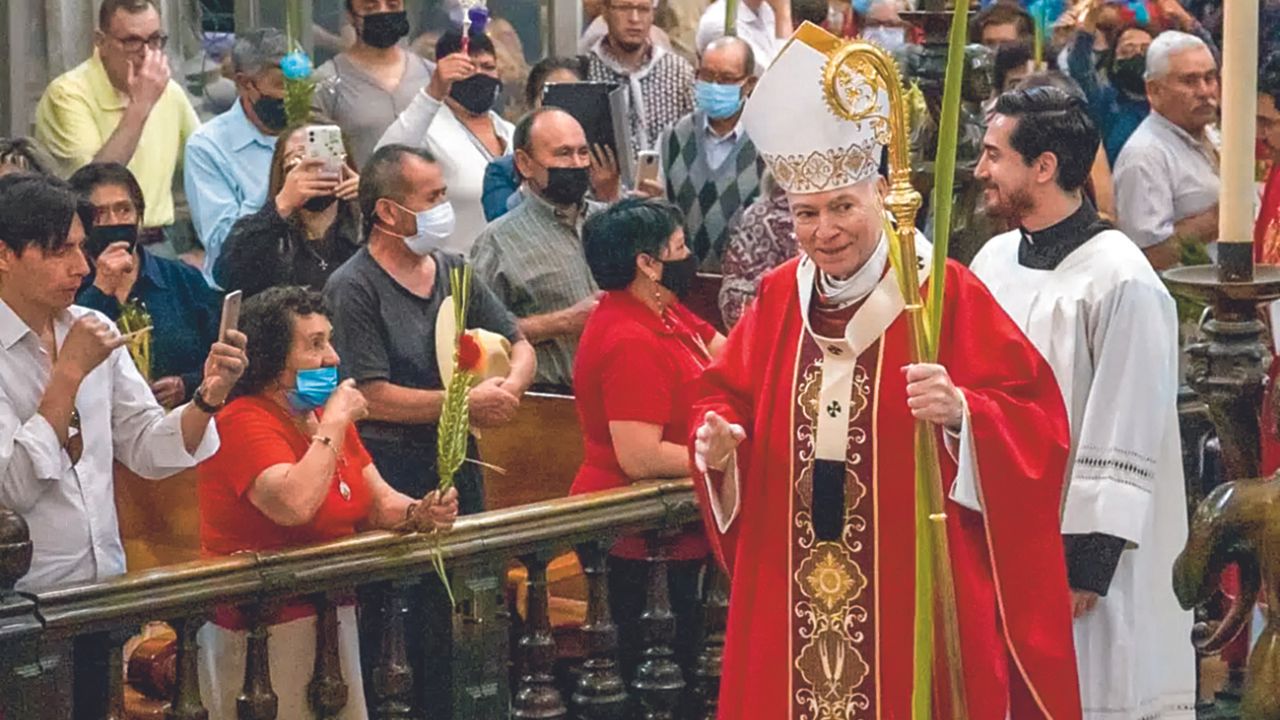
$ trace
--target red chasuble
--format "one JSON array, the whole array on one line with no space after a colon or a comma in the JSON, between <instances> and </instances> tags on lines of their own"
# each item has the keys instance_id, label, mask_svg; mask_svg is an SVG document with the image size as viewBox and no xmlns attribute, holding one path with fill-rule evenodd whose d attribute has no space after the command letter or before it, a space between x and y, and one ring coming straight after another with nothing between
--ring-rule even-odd
<instances>
[{"instance_id":1,"label":"red chasuble","mask_svg":"<svg viewBox=\"0 0 1280 720\"><path fill-rule=\"evenodd\" d=\"M906 405L903 367L909 363L906 317L891 271L860 307L841 340L824 340L808 330L803 309L810 301L812 282L798 280L799 260L793 260L765 278L758 298L729 337L727 347L705 375L695 407L695 428L709 409L748 429L747 440L737 449L735 474L695 479L712 547L733 577L719 707L720 720L847 720L870 718L909 720L913 666L914 506L913 419ZM957 474L966 475L976 511L947 500L947 523L956 584L970 720L1081 717L1067 582L1059 520L1068 444L1067 416L1051 369L975 277L959 264L948 263L941 361L967 398L965 443L939 440L944 492L958 499ZM830 427L820 413L848 418L841 472L832 481ZM711 492L737 479L738 506L713 508ZM836 397L822 377L843 364L845 381ZM970 458L962 472L952 455Z\"/></svg>"}]
</instances>

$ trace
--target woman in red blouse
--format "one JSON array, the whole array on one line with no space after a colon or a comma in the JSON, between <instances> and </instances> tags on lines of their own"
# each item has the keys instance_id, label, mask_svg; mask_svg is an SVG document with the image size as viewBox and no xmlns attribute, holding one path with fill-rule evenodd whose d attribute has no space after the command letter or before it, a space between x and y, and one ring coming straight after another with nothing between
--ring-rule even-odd
<instances>
[{"instance_id":1,"label":"woman in red blouse","mask_svg":"<svg viewBox=\"0 0 1280 720\"><path fill-rule=\"evenodd\" d=\"M575 494L625 486L637 480L688 477L691 473L686 445L690 407L686 386L700 375L724 343L725 338L683 306L677 298L689 288L697 269L697 259L686 245L679 211L669 204L647 200L625 200L588 219L583 232L585 257L603 297L585 325L574 361L574 392L585 444L584 460L570 491ZM609 558L610 602L620 633L621 657L625 676L630 679L641 645L638 621L643 609L650 551L642 537L620 538ZM670 595L678 626L677 655L683 667L690 667L694 621L698 604L698 580L708 549L702 529L688 531L655 549L668 559Z\"/></svg>"},{"instance_id":2,"label":"woman in red blouse","mask_svg":"<svg viewBox=\"0 0 1280 720\"><path fill-rule=\"evenodd\" d=\"M366 415L365 400L352 381L337 384L338 357L330 343L331 327L320 294L300 287L275 287L246 301L240 327L248 338L249 367L217 421L222 443L220 451L198 467L202 554L208 556L281 549L345 537L369 528L448 529L458 514L455 490L416 501L392 489L380 476L358 438L354 423ZM279 717L311 718L306 694L314 664L316 626L313 606L301 600L284 604L270 621L269 653L273 688L279 697ZM199 633L201 693L211 719L237 717L236 700L244 680L246 621L235 608L223 607ZM344 720L366 718L353 601L339 606L339 648L343 677L349 688L347 706L338 716Z\"/></svg>"}]
</instances>

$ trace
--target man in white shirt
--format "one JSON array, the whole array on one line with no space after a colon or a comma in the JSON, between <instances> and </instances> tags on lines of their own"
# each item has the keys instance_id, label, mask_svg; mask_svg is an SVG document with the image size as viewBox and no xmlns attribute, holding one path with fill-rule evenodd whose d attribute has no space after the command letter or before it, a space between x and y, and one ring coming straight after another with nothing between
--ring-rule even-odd
<instances>
[{"instance_id":1,"label":"man in white shirt","mask_svg":"<svg viewBox=\"0 0 1280 720\"><path fill-rule=\"evenodd\" d=\"M742 0L738 3L735 23L736 35L746 41L753 49L756 64L762 69L769 66L793 31L790 0ZM699 56L703 54L708 45L714 40L725 35L726 15L726 0L715 0L703 14L696 33L695 42Z\"/></svg>"},{"instance_id":2,"label":"man in white shirt","mask_svg":"<svg viewBox=\"0 0 1280 720\"><path fill-rule=\"evenodd\" d=\"M16 583L19 590L35 591L57 584L94 581L125 572L125 557L118 530L113 488L112 463L116 459L142 477L158 479L170 476L214 454L220 443L211 421L245 368L244 335L232 331L227 343L215 342L205 363L204 378L192 402L165 414L134 364L124 338L102 314L71 304L88 270L83 250L87 227L92 227L93 208L61 181L34 175L13 175L0 179L0 347L0 503L21 515L28 524L34 551L29 573Z\"/></svg>"},{"instance_id":3,"label":"man in white shirt","mask_svg":"<svg viewBox=\"0 0 1280 720\"><path fill-rule=\"evenodd\" d=\"M1145 79L1151 112L1131 135L1117 157L1114 172L1118 225L1143 251L1158 271L1180 263L1186 257L1194 260L1216 241L1218 232L1218 200L1220 189L1217 147L1220 139L1214 127L1219 103L1219 71L1212 53L1201 38L1177 31L1167 31L1158 35L1147 50Z\"/></svg>"}]
</instances>

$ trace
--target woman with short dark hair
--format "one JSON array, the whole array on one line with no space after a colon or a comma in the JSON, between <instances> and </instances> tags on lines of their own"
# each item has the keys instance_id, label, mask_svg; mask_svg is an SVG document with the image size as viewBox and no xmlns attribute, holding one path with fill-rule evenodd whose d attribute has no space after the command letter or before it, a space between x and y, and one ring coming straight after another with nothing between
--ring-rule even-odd
<instances>
[{"instance_id":1,"label":"woman with short dark hair","mask_svg":"<svg viewBox=\"0 0 1280 720\"><path fill-rule=\"evenodd\" d=\"M352 381L337 383L338 356L330 343L331 326L320 294L298 286L268 289L244 303L240 327L248 338L249 367L217 420L223 448L199 466L199 488L201 552L207 556L276 550L346 537L367 528L443 529L451 526L458 512L456 490L441 495L433 491L420 502L393 490L383 479L361 443L354 424L367 415L365 399ZM303 598L294 598L272 612L268 651L280 717L312 718L307 699L317 628L314 607ZM212 719L236 717L236 698L243 682L248 621L233 607L220 607L200 633L202 696ZM363 720L365 713L353 597L338 601L339 649L343 679L351 690L345 709L337 716L345 720Z\"/></svg>"},{"instance_id":2,"label":"woman with short dark hair","mask_svg":"<svg viewBox=\"0 0 1280 720\"><path fill-rule=\"evenodd\" d=\"M585 255L595 281L604 294L585 326L577 351L573 373L576 402L585 442L584 461L570 489L573 494L626 486L636 480L686 477L691 474L687 446L691 405L684 388L701 374L721 348L725 338L681 304L678 297L687 290L697 270L697 258L686 245L679 210L664 202L628 198L588 219L583 230ZM642 537L621 538L610 551L610 604L619 627L623 665L628 674L634 669L641 644L639 618L643 609L650 551ZM692 659L692 626L697 606L699 573L709 550L700 527L676 537L660 551L669 562L672 603L680 629L677 653L684 662Z\"/></svg>"}]
</instances>

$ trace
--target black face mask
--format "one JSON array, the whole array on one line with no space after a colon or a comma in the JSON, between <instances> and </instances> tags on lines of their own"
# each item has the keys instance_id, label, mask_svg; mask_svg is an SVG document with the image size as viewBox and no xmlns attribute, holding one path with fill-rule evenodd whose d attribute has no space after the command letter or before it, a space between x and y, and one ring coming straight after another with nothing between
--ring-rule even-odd
<instances>
[{"instance_id":1,"label":"black face mask","mask_svg":"<svg viewBox=\"0 0 1280 720\"><path fill-rule=\"evenodd\" d=\"M337 201L337 197L333 195L324 195L310 198L303 203L303 208L311 212L316 213L325 211Z\"/></svg>"},{"instance_id":2,"label":"black face mask","mask_svg":"<svg viewBox=\"0 0 1280 720\"><path fill-rule=\"evenodd\" d=\"M369 14L362 17L362 30L360 34L364 43L372 47L383 49L393 46L402 38L409 34L410 28L406 11Z\"/></svg>"},{"instance_id":3,"label":"black face mask","mask_svg":"<svg viewBox=\"0 0 1280 720\"><path fill-rule=\"evenodd\" d=\"M1131 58L1119 59L1114 62L1110 74L1110 80L1116 88L1132 95L1145 96L1145 56L1136 56Z\"/></svg>"},{"instance_id":4,"label":"black face mask","mask_svg":"<svg viewBox=\"0 0 1280 720\"><path fill-rule=\"evenodd\" d=\"M698 257L692 253L680 260L663 260L663 273L659 283L678 297L682 298L687 294L691 287L698 270Z\"/></svg>"},{"instance_id":5,"label":"black face mask","mask_svg":"<svg viewBox=\"0 0 1280 720\"><path fill-rule=\"evenodd\" d=\"M251 105L255 114L264 127L273 132L279 133L287 124L287 118L284 99L263 95Z\"/></svg>"},{"instance_id":6,"label":"black face mask","mask_svg":"<svg viewBox=\"0 0 1280 720\"><path fill-rule=\"evenodd\" d=\"M478 73L468 78L453 83L449 95L471 114L478 115L488 112L493 106L497 98L497 93L500 83L498 79L484 73Z\"/></svg>"},{"instance_id":7,"label":"black face mask","mask_svg":"<svg viewBox=\"0 0 1280 720\"><path fill-rule=\"evenodd\" d=\"M90 232L86 248L92 258L96 258L108 247L113 243L124 242L128 243L128 252L133 252L138 240L138 228L136 224L129 225L95 225Z\"/></svg>"},{"instance_id":8,"label":"black face mask","mask_svg":"<svg viewBox=\"0 0 1280 720\"><path fill-rule=\"evenodd\" d=\"M588 168L571 168L549 167L548 172L548 183L541 193L546 200L557 205L566 206L575 206L581 204L590 184Z\"/></svg>"}]
</instances>

